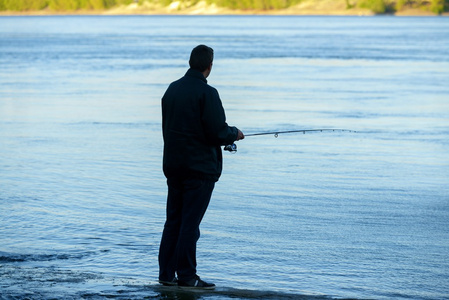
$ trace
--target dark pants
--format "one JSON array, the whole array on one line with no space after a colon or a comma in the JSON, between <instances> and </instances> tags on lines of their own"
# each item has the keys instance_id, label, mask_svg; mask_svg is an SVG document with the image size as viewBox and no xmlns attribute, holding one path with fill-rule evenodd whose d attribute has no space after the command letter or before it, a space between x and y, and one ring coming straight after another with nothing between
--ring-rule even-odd
<instances>
[{"instance_id":1,"label":"dark pants","mask_svg":"<svg viewBox=\"0 0 449 300\"><path fill-rule=\"evenodd\" d=\"M193 278L196 274L196 245L200 235L199 227L210 201L215 182L213 181L197 179L190 179L171 178L167 179L168 191L166 215L166 220L161 241L159 253L159 280L170 281L174 278L176 272L180 281L187 281Z\"/></svg>"}]
</instances>

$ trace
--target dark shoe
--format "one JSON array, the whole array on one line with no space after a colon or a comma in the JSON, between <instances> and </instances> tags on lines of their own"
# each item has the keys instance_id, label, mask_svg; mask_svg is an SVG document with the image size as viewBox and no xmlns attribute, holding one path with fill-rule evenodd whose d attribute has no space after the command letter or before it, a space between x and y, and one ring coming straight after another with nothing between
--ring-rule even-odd
<instances>
[{"instance_id":1,"label":"dark shoe","mask_svg":"<svg viewBox=\"0 0 449 300\"><path fill-rule=\"evenodd\" d=\"M159 283L165 286L177 286L178 284L178 279L175 277L170 281L159 280Z\"/></svg>"},{"instance_id":2,"label":"dark shoe","mask_svg":"<svg viewBox=\"0 0 449 300\"><path fill-rule=\"evenodd\" d=\"M188 281L180 281L179 280L178 285L180 288L191 289L206 289L208 290L215 289L215 284L211 283L208 283L202 280L201 280L199 276L195 275L196 276L192 279Z\"/></svg>"}]
</instances>

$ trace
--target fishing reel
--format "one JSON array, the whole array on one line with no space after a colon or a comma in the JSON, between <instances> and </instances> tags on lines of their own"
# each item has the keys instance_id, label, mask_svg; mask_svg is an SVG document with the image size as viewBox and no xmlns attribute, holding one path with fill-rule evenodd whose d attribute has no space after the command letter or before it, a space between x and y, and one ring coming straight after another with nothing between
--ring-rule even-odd
<instances>
[{"instance_id":1,"label":"fishing reel","mask_svg":"<svg viewBox=\"0 0 449 300\"><path fill-rule=\"evenodd\" d=\"M237 152L237 145L233 143L234 144L226 145L224 148L225 151L229 151L229 152L233 153Z\"/></svg>"}]
</instances>

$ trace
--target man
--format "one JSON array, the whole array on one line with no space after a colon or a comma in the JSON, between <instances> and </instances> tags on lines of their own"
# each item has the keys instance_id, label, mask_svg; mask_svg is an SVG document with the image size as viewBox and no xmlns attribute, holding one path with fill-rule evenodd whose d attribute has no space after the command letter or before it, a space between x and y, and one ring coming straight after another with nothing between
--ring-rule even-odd
<instances>
[{"instance_id":1,"label":"man","mask_svg":"<svg viewBox=\"0 0 449 300\"><path fill-rule=\"evenodd\" d=\"M220 177L222 170L222 151L220 146L227 145L244 138L244 134L237 128L228 126L220 98L216 89L208 85L206 79L211 72L213 59L213 49L204 45L199 45L192 50L189 62L190 68L182 78L170 84L162 99L162 124L164 144L163 170L167 180L168 189L166 217L159 253L159 282L164 285L176 285L186 288L214 289L215 285L204 281L196 274L196 244L200 236L199 226L208 206L215 183Z\"/></svg>"}]
</instances>

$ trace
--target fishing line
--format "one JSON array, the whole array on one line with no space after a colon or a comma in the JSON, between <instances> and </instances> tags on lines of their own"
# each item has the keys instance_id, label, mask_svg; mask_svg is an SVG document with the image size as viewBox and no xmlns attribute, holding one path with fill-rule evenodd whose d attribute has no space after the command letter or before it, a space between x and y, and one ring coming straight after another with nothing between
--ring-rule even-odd
<instances>
[{"instance_id":1,"label":"fishing line","mask_svg":"<svg viewBox=\"0 0 449 300\"><path fill-rule=\"evenodd\" d=\"M307 132L316 132L331 131L336 132L334 131L345 132L356 132L356 131L344 129L331 129L325 128L327 129L305 129L297 130L279 131L263 132L248 134L245 135L245 139L246 137L257 136L268 135L272 135L276 138L281 134L297 133L301 133L305 134ZM233 144L229 145L225 145L224 150L234 153L237 152L237 146L236 144Z\"/></svg>"}]
</instances>

